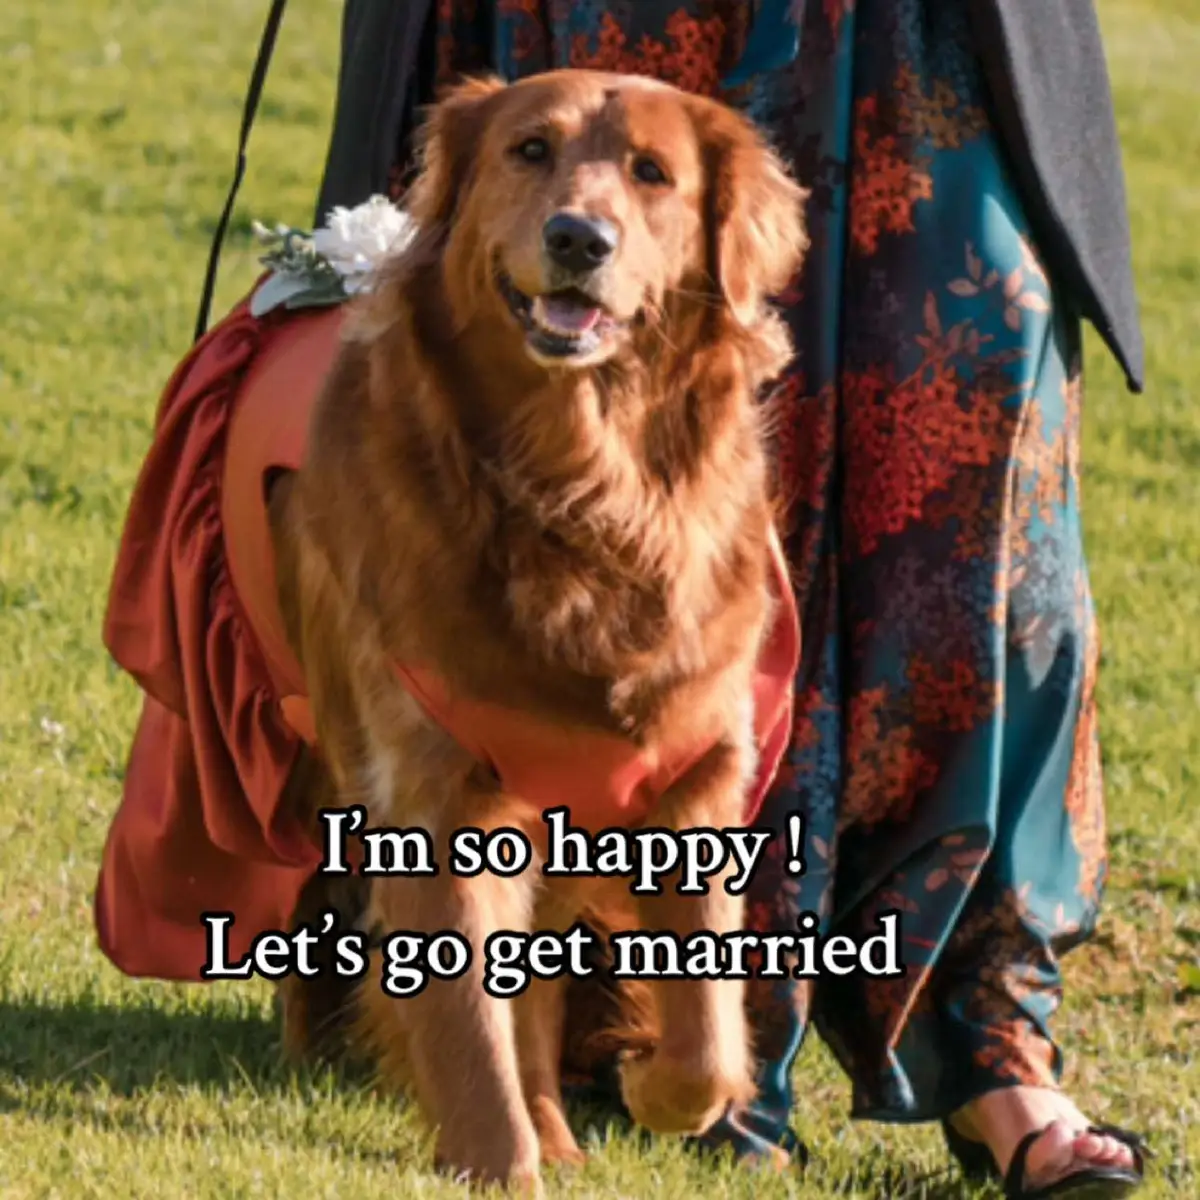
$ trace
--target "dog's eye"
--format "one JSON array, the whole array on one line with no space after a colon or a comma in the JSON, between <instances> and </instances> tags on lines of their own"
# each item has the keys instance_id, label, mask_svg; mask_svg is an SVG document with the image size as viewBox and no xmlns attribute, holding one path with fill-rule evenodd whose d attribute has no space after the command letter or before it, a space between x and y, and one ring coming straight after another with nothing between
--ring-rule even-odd
<instances>
[{"instance_id":1,"label":"dog's eye","mask_svg":"<svg viewBox=\"0 0 1200 1200\"><path fill-rule=\"evenodd\" d=\"M513 147L512 153L517 157L529 163L542 163L549 159L551 151L548 141L542 137L528 137Z\"/></svg>"},{"instance_id":2,"label":"dog's eye","mask_svg":"<svg viewBox=\"0 0 1200 1200\"><path fill-rule=\"evenodd\" d=\"M635 179L642 183L650 185L660 185L668 183L668 178L665 172L658 162L649 156L643 155L636 158L633 163L632 172Z\"/></svg>"}]
</instances>

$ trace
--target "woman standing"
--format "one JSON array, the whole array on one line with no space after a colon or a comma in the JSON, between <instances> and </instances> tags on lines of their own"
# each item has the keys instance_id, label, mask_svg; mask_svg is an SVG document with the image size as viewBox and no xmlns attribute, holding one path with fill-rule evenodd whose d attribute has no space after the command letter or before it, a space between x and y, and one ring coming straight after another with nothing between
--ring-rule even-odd
<instances>
[{"instance_id":1,"label":"woman standing","mask_svg":"<svg viewBox=\"0 0 1200 1200\"><path fill-rule=\"evenodd\" d=\"M790 502L790 543L805 633L794 747L765 818L779 826L798 808L806 817L807 874L793 880L777 857L758 875L749 914L756 929L795 929L799 911L818 910L828 931L868 931L882 911L899 910L908 972L900 981L850 977L758 987L751 1004L764 1064L756 1104L730 1116L713 1135L751 1153L790 1143L791 1067L806 1029L816 1027L854 1082L854 1116L887 1121L943 1120L951 1148L969 1171L1009 1173L1011 1195L1051 1195L1093 1179L1097 1195L1122 1194L1141 1178L1141 1143L1130 1133L1090 1124L1058 1086L1062 1059L1048 1027L1062 996L1058 957L1092 932L1106 874L1105 825L1095 714L1097 643L1080 527L1080 318L1093 321L1138 391L1142 365L1119 157L1096 18L1087 0L1046 0L1033 18L1006 0L762 0L587 0L471 0L381 5L349 0L337 116L319 214L385 189L402 194L415 116L441 83L485 70L513 79L563 65L648 74L742 107L768 131L811 191L808 219L814 249L785 303L799 353L772 401L779 409L778 481Z\"/></svg>"}]
</instances>

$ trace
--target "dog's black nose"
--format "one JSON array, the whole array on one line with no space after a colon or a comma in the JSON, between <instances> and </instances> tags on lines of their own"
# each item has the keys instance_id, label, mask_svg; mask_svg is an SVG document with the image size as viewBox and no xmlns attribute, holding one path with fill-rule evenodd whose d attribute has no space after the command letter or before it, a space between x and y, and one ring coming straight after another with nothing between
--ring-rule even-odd
<instances>
[{"instance_id":1,"label":"dog's black nose","mask_svg":"<svg viewBox=\"0 0 1200 1200\"><path fill-rule=\"evenodd\" d=\"M580 274L594 271L611 257L618 245L618 232L610 222L605 219L560 211L548 220L543 229L543 240L548 255L555 264L573 273Z\"/></svg>"}]
</instances>

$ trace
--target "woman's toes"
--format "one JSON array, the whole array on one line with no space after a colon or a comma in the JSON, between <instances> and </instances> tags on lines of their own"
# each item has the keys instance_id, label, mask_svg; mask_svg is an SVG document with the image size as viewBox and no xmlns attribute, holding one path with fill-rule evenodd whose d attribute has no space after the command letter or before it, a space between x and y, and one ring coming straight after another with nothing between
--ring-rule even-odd
<instances>
[{"instance_id":1,"label":"woman's toes","mask_svg":"<svg viewBox=\"0 0 1200 1200\"><path fill-rule=\"evenodd\" d=\"M1077 1158L1099 1164L1132 1168L1134 1164L1134 1156L1129 1147L1115 1138L1085 1131L1075 1136L1074 1153Z\"/></svg>"},{"instance_id":2,"label":"woman's toes","mask_svg":"<svg viewBox=\"0 0 1200 1200\"><path fill-rule=\"evenodd\" d=\"M1045 1186L1071 1172L1089 1165L1133 1168L1134 1158L1129 1148L1114 1138L1084 1131L1075 1132L1066 1120L1061 1119L1052 1123L1031 1147L1026 1162L1026 1184Z\"/></svg>"},{"instance_id":3,"label":"woman's toes","mask_svg":"<svg viewBox=\"0 0 1200 1200\"><path fill-rule=\"evenodd\" d=\"M1065 1120L1059 1119L1048 1125L1030 1148L1026 1159L1025 1170L1027 1181L1047 1182L1066 1172L1077 1158L1077 1137Z\"/></svg>"},{"instance_id":4,"label":"woman's toes","mask_svg":"<svg viewBox=\"0 0 1200 1200\"><path fill-rule=\"evenodd\" d=\"M951 1119L964 1136L986 1140L1002 1170L1008 1171L1012 1153L1027 1131L1042 1130L1030 1145L1025 1160L1024 1181L1025 1187L1046 1187L1067 1176L1093 1166L1136 1171L1138 1159L1133 1150L1119 1139L1104 1133L1087 1131L1087 1117L1065 1096L1048 1090L1020 1087L984 1095Z\"/></svg>"}]
</instances>

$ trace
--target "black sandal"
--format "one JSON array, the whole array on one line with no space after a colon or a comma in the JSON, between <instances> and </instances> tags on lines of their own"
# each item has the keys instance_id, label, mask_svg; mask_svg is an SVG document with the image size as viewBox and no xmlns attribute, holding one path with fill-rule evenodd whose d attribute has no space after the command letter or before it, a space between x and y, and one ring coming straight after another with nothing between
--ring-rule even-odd
<instances>
[{"instance_id":1,"label":"black sandal","mask_svg":"<svg viewBox=\"0 0 1200 1200\"><path fill-rule=\"evenodd\" d=\"M947 1119L941 1122L941 1126L948 1151L957 1162L965 1179L971 1182L981 1183L991 1179L999 1178L999 1172L992 1155L986 1143L968 1138L957 1130Z\"/></svg>"},{"instance_id":2,"label":"black sandal","mask_svg":"<svg viewBox=\"0 0 1200 1200\"><path fill-rule=\"evenodd\" d=\"M1070 1196L1077 1200L1112 1200L1129 1195L1143 1184L1146 1159L1153 1155L1142 1135L1112 1125L1088 1125L1086 1132L1119 1140L1131 1150L1134 1160L1133 1168L1099 1165L1085 1166L1035 1190L1025 1190L1024 1183L1026 1161L1031 1148L1050 1126L1031 1132L1017 1145L1003 1181L1004 1193L1008 1200L1044 1200L1051 1197ZM942 1126L948 1150L958 1162L965 1177L974 1182L999 1177L999 1171L985 1143L966 1138L947 1121Z\"/></svg>"}]
</instances>

